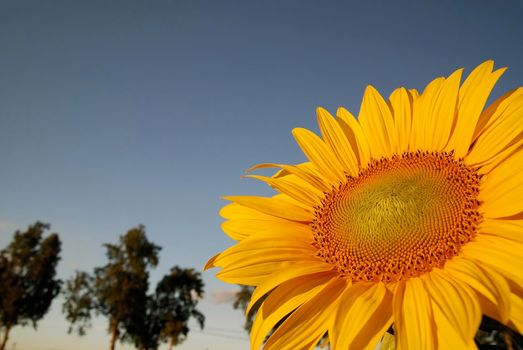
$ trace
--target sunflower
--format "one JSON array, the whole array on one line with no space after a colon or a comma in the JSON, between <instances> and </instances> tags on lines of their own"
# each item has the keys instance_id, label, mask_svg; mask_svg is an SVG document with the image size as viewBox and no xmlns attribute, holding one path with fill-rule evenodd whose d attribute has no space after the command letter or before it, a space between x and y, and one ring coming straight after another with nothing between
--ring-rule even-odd
<instances>
[{"instance_id":1,"label":"sunflower","mask_svg":"<svg viewBox=\"0 0 523 350\"><path fill-rule=\"evenodd\" d=\"M387 331L392 328L397 349L474 349L473 339L484 313L521 333L523 329L523 139L523 87L509 92L484 109L488 96L505 69L494 70L494 62L488 61L475 68L461 85L462 70L433 80L420 95L416 90L397 88L386 101L372 86L366 87L358 118L342 107L338 109L335 117L319 107L317 113L321 137L306 129L296 128L292 133L309 161L299 164L260 164L250 170L270 167L278 169L272 177L249 175L270 185L278 193L272 197L242 196L225 197L232 202L221 210L224 232L237 243L210 259L205 268L220 267L217 277L225 282L255 286L250 306L264 298L251 331L251 349L313 349L325 334L334 349L374 349Z\"/></svg>"}]
</instances>

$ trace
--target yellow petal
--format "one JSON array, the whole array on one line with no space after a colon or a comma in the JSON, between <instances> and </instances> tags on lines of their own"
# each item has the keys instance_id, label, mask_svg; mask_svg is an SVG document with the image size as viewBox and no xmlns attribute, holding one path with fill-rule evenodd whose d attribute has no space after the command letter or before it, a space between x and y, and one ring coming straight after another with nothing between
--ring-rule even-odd
<instances>
[{"instance_id":1,"label":"yellow petal","mask_svg":"<svg viewBox=\"0 0 523 350\"><path fill-rule=\"evenodd\" d=\"M437 332L438 349L467 350L478 350L473 339L471 339L466 343L462 340L460 335L457 330L449 327L447 327ZM446 322L441 313L437 312L435 314L435 323L439 324Z\"/></svg>"},{"instance_id":2,"label":"yellow petal","mask_svg":"<svg viewBox=\"0 0 523 350\"><path fill-rule=\"evenodd\" d=\"M427 274L423 275L423 280L429 292L432 303L432 308L436 322L436 327L439 333L446 334L455 330L459 333L462 344L467 344L472 341L481 321L481 309L473 292L465 283L458 279L454 278L445 271L436 268Z\"/></svg>"},{"instance_id":3,"label":"yellow petal","mask_svg":"<svg viewBox=\"0 0 523 350\"><path fill-rule=\"evenodd\" d=\"M300 238L288 237L277 239L271 239L250 237L223 251L215 260L214 263L217 266L229 268L235 267L237 268L245 266L277 261L314 260L313 256L316 250L309 242L298 239Z\"/></svg>"},{"instance_id":4,"label":"yellow petal","mask_svg":"<svg viewBox=\"0 0 523 350\"><path fill-rule=\"evenodd\" d=\"M224 222L221 226L224 232L230 237L237 240L242 240L252 235L257 235L261 237L275 236L284 237L295 232L300 232L303 240L307 240L310 236L312 240L312 232L309 225L293 221L284 221L280 222L274 221L266 221L247 219L239 219L237 220L231 220Z\"/></svg>"},{"instance_id":5,"label":"yellow petal","mask_svg":"<svg viewBox=\"0 0 523 350\"><path fill-rule=\"evenodd\" d=\"M259 349L269 331L286 316L298 307L319 293L332 278L331 276L318 274L313 277L309 276L300 277L287 281L272 291L264 301L256 315L251 332L251 349Z\"/></svg>"},{"instance_id":6,"label":"yellow petal","mask_svg":"<svg viewBox=\"0 0 523 350\"><path fill-rule=\"evenodd\" d=\"M284 269L275 273L264 283L258 286L253 293L249 305L247 306L246 313L248 313L253 306L264 296L272 290L282 284L295 278L300 277L301 279L306 278L312 279L325 278L329 276L332 277L334 273L329 271L333 270L333 265L317 260L315 261L311 261L290 265Z\"/></svg>"},{"instance_id":7,"label":"yellow petal","mask_svg":"<svg viewBox=\"0 0 523 350\"><path fill-rule=\"evenodd\" d=\"M523 87L519 87L506 93L502 96L498 98L495 102L488 106L486 110L481 114L476 127L474 134L473 141L477 140L479 136L485 132L485 130L491 128L493 123L499 122L499 120L502 115L505 108L512 103L511 101L518 98L523 92ZM503 103L504 107L501 106Z\"/></svg>"},{"instance_id":8,"label":"yellow petal","mask_svg":"<svg viewBox=\"0 0 523 350\"><path fill-rule=\"evenodd\" d=\"M257 210L235 203L230 203L221 208L219 215L226 219L240 219L262 221L289 222L295 222L289 220L274 216L265 214Z\"/></svg>"},{"instance_id":9,"label":"yellow petal","mask_svg":"<svg viewBox=\"0 0 523 350\"><path fill-rule=\"evenodd\" d=\"M510 240L513 240L519 243L523 243L523 220L494 219L485 218L483 222L481 223L479 228L480 232L488 235L492 235Z\"/></svg>"},{"instance_id":10,"label":"yellow petal","mask_svg":"<svg viewBox=\"0 0 523 350\"><path fill-rule=\"evenodd\" d=\"M481 166L476 172L480 175L484 175L489 174L492 170L496 169L498 165L502 164L506 159L510 157L514 154L522 150L523 150L523 138L514 142L508 145L507 145L505 149L498 153L490 159L486 160ZM478 167L479 164L473 165Z\"/></svg>"},{"instance_id":11,"label":"yellow petal","mask_svg":"<svg viewBox=\"0 0 523 350\"><path fill-rule=\"evenodd\" d=\"M305 189L313 197L317 200L323 198L325 194L321 189L315 186L302 178L293 174L286 174L288 175L276 176L272 177L277 180L282 180L288 182Z\"/></svg>"},{"instance_id":12,"label":"yellow petal","mask_svg":"<svg viewBox=\"0 0 523 350\"><path fill-rule=\"evenodd\" d=\"M303 184L299 184L295 181L290 181L284 177L282 178L274 178L257 175L246 175L245 177L257 179L266 183L277 190L289 196L302 203L307 205L311 210L319 203L320 199L317 195L317 193L312 187Z\"/></svg>"},{"instance_id":13,"label":"yellow petal","mask_svg":"<svg viewBox=\"0 0 523 350\"><path fill-rule=\"evenodd\" d=\"M398 350L402 350L437 349L436 332L430 299L422 282L419 278L412 278L402 283L398 284L393 300L393 312L395 328L395 336L397 340L397 346Z\"/></svg>"},{"instance_id":14,"label":"yellow petal","mask_svg":"<svg viewBox=\"0 0 523 350\"><path fill-rule=\"evenodd\" d=\"M463 69L459 69L449 76L445 81L432 109L432 118L433 124L429 133L433 133L432 144L429 146L431 150L443 150L449 140L452 127L454 126L457 108L459 86Z\"/></svg>"},{"instance_id":15,"label":"yellow petal","mask_svg":"<svg viewBox=\"0 0 523 350\"><path fill-rule=\"evenodd\" d=\"M508 240L504 238L496 236L490 235L481 234L476 236L475 240L469 243L470 244L475 247L487 248L490 247L494 251L502 251L506 253L504 254L509 254L516 259L520 259L523 263L523 245L520 243L512 240ZM494 245L494 247L490 246Z\"/></svg>"},{"instance_id":16,"label":"yellow petal","mask_svg":"<svg viewBox=\"0 0 523 350\"><path fill-rule=\"evenodd\" d=\"M489 115L487 124L481 131L470 152L465 159L466 163L472 165L486 165L498 154L511 145L515 144L522 139L523 121L523 88L520 88L501 98L485 111L485 114Z\"/></svg>"},{"instance_id":17,"label":"yellow petal","mask_svg":"<svg viewBox=\"0 0 523 350\"><path fill-rule=\"evenodd\" d=\"M325 334L321 334L315 339L303 348L305 349L303 350L313 350L317 348L318 346L321 348L325 348L325 346L322 347L322 345L320 342Z\"/></svg>"},{"instance_id":18,"label":"yellow petal","mask_svg":"<svg viewBox=\"0 0 523 350\"><path fill-rule=\"evenodd\" d=\"M510 295L512 305L510 321L511 321L511 326L517 330L520 334L523 333L523 299L514 294Z\"/></svg>"},{"instance_id":19,"label":"yellow petal","mask_svg":"<svg viewBox=\"0 0 523 350\"><path fill-rule=\"evenodd\" d=\"M293 128L293 134L298 144L308 159L316 166L323 176L324 178L328 179L330 183L337 183L341 180L345 180L345 176L343 167L331 149L329 149L325 143L316 135L310 131L302 128Z\"/></svg>"},{"instance_id":20,"label":"yellow petal","mask_svg":"<svg viewBox=\"0 0 523 350\"><path fill-rule=\"evenodd\" d=\"M523 183L519 175L513 175L523 173L523 150L516 153L507 159L495 169L492 170L486 177L481 186L478 198L483 202L480 209L485 215L485 217L493 218L498 217L507 217L523 211L523 201L520 199L523 198Z\"/></svg>"},{"instance_id":21,"label":"yellow petal","mask_svg":"<svg viewBox=\"0 0 523 350\"><path fill-rule=\"evenodd\" d=\"M415 89L410 89L408 90L410 97L411 95L411 100L414 100L419 99L419 92Z\"/></svg>"},{"instance_id":22,"label":"yellow petal","mask_svg":"<svg viewBox=\"0 0 523 350\"><path fill-rule=\"evenodd\" d=\"M505 240L501 238L494 238L483 235L478 235L474 241L470 242L463 246L460 255L466 258L471 259L491 267L506 278L509 283L513 282L517 285L523 285L523 246L516 244L512 241Z\"/></svg>"},{"instance_id":23,"label":"yellow petal","mask_svg":"<svg viewBox=\"0 0 523 350\"><path fill-rule=\"evenodd\" d=\"M402 153L409 150L412 120L412 106L413 102L412 97L405 88L398 88L392 92L389 98L389 104L394 116L394 123L397 134L398 145L397 150L398 153Z\"/></svg>"},{"instance_id":24,"label":"yellow petal","mask_svg":"<svg viewBox=\"0 0 523 350\"><path fill-rule=\"evenodd\" d=\"M247 170L247 173L257 169L268 168L280 168L288 174L279 174L278 178L279 177L289 174L294 175L299 178L308 183L319 192L318 194L330 189L330 185L321 178L312 172L308 171L302 165L302 167L290 165L270 163L263 164L259 164Z\"/></svg>"},{"instance_id":25,"label":"yellow petal","mask_svg":"<svg viewBox=\"0 0 523 350\"><path fill-rule=\"evenodd\" d=\"M427 85L422 94L415 102L413 106L413 117L412 126L413 130L411 134L413 147L417 150L432 150L432 146L434 135L434 125L436 122L436 117L433 113L434 106L442 88L444 85L445 79L441 77L436 79L435 79Z\"/></svg>"},{"instance_id":26,"label":"yellow petal","mask_svg":"<svg viewBox=\"0 0 523 350\"><path fill-rule=\"evenodd\" d=\"M318 122L321 132L326 143L332 150L349 175L357 177L359 168L357 158L352 147L340 126L330 114L329 112L322 108L317 109Z\"/></svg>"},{"instance_id":27,"label":"yellow petal","mask_svg":"<svg viewBox=\"0 0 523 350\"><path fill-rule=\"evenodd\" d=\"M510 290L507 281L499 274L494 270L484 265L480 266L473 261L458 257L456 257L446 262L445 269L451 276L464 282L476 291L477 294L487 299L495 308L495 318L504 324L508 321L510 314Z\"/></svg>"},{"instance_id":28,"label":"yellow petal","mask_svg":"<svg viewBox=\"0 0 523 350\"><path fill-rule=\"evenodd\" d=\"M228 196L223 198L247 207L259 211L264 214L290 220L307 222L312 220L313 214L300 207L283 200L275 198L270 198L254 196Z\"/></svg>"},{"instance_id":29,"label":"yellow petal","mask_svg":"<svg viewBox=\"0 0 523 350\"><path fill-rule=\"evenodd\" d=\"M341 297L339 306L333 324L331 325L332 331L329 332L334 349L365 349L371 350L375 349L379 341L392 322L392 294L380 283L360 283L354 284L348 288Z\"/></svg>"},{"instance_id":30,"label":"yellow petal","mask_svg":"<svg viewBox=\"0 0 523 350\"><path fill-rule=\"evenodd\" d=\"M492 89L499 78L503 73L505 69L499 69L493 72L492 70L494 65L493 61L487 61L474 69L463 84L459 92L458 117L450 140L446 148L447 152L454 150L456 158L464 158L468 152L478 120L485 104Z\"/></svg>"},{"instance_id":31,"label":"yellow petal","mask_svg":"<svg viewBox=\"0 0 523 350\"><path fill-rule=\"evenodd\" d=\"M356 154L359 163L360 169L366 167L370 161L370 149L369 144L360 124L356 119L349 111L344 108L338 108L336 115L337 117L337 121L342 129L345 135L349 141L351 145L352 149L357 149L358 151Z\"/></svg>"},{"instance_id":32,"label":"yellow petal","mask_svg":"<svg viewBox=\"0 0 523 350\"><path fill-rule=\"evenodd\" d=\"M312 213L315 211L309 205L295 199L283 193L276 193L272 198L277 200L281 200L282 201L301 208L305 210L306 212L310 212Z\"/></svg>"},{"instance_id":33,"label":"yellow petal","mask_svg":"<svg viewBox=\"0 0 523 350\"><path fill-rule=\"evenodd\" d=\"M306 346L309 346L312 341L316 339L327 331L327 325L330 323L338 304L339 297L346 287L346 282L341 279L337 279L328 283L323 289L307 302L294 311L275 331L270 337L264 347L265 350L289 350L300 349Z\"/></svg>"},{"instance_id":34,"label":"yellow petal","mask_svg":"<svg viewBox=\"0 0 523 350\"><path fill-rule=\"evenodd\" d=\"M246 238L251 234L245 229L244 231L244 226L240 223L245 222L252 226L255 226L255 221L247 220L236 220L232 221L227 221L222 223L221 228L224 233L233 240L240 241Z\"/></svg>"},{"instance_id":35,"label":"yellow petal","mask_svg":"<svg viewBox=\"0 0 523 350\"><path fill-rule=\"evenodd\" d=\"M214 265L215 259L221 254L219 253L213 256L213 257L209 259L204 267L204 271L211 268L215 267L215 263Z\"/></svg>"},{"instance_id":36,"label":"yellow petal","mask_svg":"<svg viewBox=\"0 0 523 350\"><path fill-rule=\"evenodd\" d=\"M378 159L385 157L391 157L395 150L394 148L397 144L397 139L396 132L394 128L394 122L389 107L378 92L372 86L368 86L365 91L358 120L365 135L368 140L372 157Z\"/></svg>"},{"instance_id":37,"label":"yellow petal","mask_svg":"<svg viewBox=\"0 0 523 350\"><path fill-rule=\"evenodd\" d=\"M272 262L247 266L245 267L230 269L224 269L216 274L216 277L221 280L228 283L256 286L264 282L271 274L289 265L289 262Z\"/></svg>"}]
</instances>

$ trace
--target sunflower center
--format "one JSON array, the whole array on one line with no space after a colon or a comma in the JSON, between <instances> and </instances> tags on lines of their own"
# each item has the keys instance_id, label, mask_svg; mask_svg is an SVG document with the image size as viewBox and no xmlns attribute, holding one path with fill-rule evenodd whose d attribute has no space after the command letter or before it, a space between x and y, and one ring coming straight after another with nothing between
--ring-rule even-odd
<instances>
[{"instance_id":1,"label":"sunflower center","mask_svg":"<svg viewBox=\"0 0 523 350\"><path fill-rule=\"evenodd\" d=\"M316 209L316 214L312 226L318 254L322 259L337 266L341 274L354 281L376 281L393 282L420 275L436 267L442 267L446 261L459 253L461 246L474 239L481 216L478 211L479 176L474 170L446 153L416 152L399 155L373 162L355 178L351 177L326 194L321 204Z\"/></svg>"}]
</instances>

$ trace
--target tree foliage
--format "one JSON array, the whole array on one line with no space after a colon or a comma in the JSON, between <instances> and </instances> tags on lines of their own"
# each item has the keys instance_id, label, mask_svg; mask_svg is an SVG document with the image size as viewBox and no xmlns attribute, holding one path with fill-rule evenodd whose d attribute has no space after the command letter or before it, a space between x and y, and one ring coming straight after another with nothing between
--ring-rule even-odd
<instances>
[{"instance_id":1,"label":"tree foliage","mask_svg":"<svg viewBox=\"0 0 523 350\"><path fill-rule=\"evenodd\" d=\"M152 350L157 349L160 343L168 342L171 347L181 344L187 337L190 330L188 322L193 317L202 329L204 325L205 317L196 307L199 301L203 296L203 289L204 285L200 273L192 269L183 269L176 266L171 269L170 273L162 278L157 285L154 293L148 296L146 302L146 310L138 317L128 319L126 326L127 333L133 340L134 345L139 349L146 350Z\"/></svg>"},{"instance_id":2,"label":"tree foliage","mask_svg":"<svg viewBox=\"0 0 523 350\"><path fill-rule=\"evenodd\" d=\"M92 311L96 309L96 301L94 293L94 278L85 272L77 271L74 276L66 282L64 293L66 297L62 307L67 320L70 324L68 331L69 334L75 331L80 335L86 335L86 329L91 326L91 319Z\"/></svg>"},{"instance_id":3,"label":"tree foliage","mask_svg":"<svg viewBox=\"0 0 523 350\"><path fill-rule=\"evenodd\" d=\"M128 340L129 335L126 331L126 325L130 320L141 317L146 312L147 292L149 285L149 269L158 265L158 254L161 248L148 241L144 226L139 226L128 231L126 235L120 237L119 245L105 244L106 255L109 261L105 266L95 269L95 293L97 301L97 311L109 319L109 325L112 336L111 349L113 349L116 339Z\"/></svg>"},{"instance_id":4,"label":"tree foliage","mask_svg":"<svg viewBox=\"0 0 523 350\"><path fill-rule=\"evenodd\" d=\"M95 268L93 275L83 272L78 272L67 282L64 294L65 298L63 310L70 324L69 331L83 335L89 326L93 313L105 316L109 322L109 331L111 335L110 349L114 349L117 340L133 343L138 349L149 350L157 349L161 342L168 341L175 345L182 341L189 331L187 322L190 317L195 317L203 328L204 316L194 307L203 294L203 283L198 273L191 269L184 270L177 267L173 268L170 273L161 280L153 294L148 294L149 286L149 271L158 264L158 254L161 248L147 240L144 226L139 226L128 231L125 235L121 236L118 244L105 244L108 263L104 266Z\"/></svg>"},{"instance_id":5,"label":"tree foliage","mask_svg":"<svg viewBox=\"0 0 523 350\"><path fill-rule=\"evenodd\" d=\"M118 244L105 244L107 261L104 266L95 268L93 275L83 272L78 272L67 282L64 294L65 299L63 309L67 319L70 323L69 332L75 331L82 336L86 331L90 324L92 313L105 316L109 323L109 331L111 335L110 348L114 349L117 340L131 340L126 331L126 325L129 319L141 316L145 311L146 295L148 287L149 269L157 265L160 247L148 241L144 227L140 225L129 230L126 234L121 236Z\"/></svg>"},{"instance_id":6,"label":"tree foliage","mask_svg":"<svg viewBox=\"0 0 523 350\"><path fill-rule=\"evenodd\" d=\"M171 269L170 274L166 275L157 285L154 297L154 302L158 318L163 326L160 334L162 341L168 341L172 347L181 343L186 339L189 332L188 322L190 318L194 318L202 329L204 326L205 317L196 307L204 292L204 285L201 278L201 274L193 269L183 269L176 266Z\"/></svg>"},{"instance_id":7,"label":"tree foliage","mask_svg":"<svg viewBox=\"0 0 523 350\"><path fill-rule=\"evenodd\" d=\"M4 350L11 328L17 325L25 325L30 324L36 328L38 321L47 313L54 298L59 294L62 282L56 278L56 267L60 259L61 243L56 233L43 237L45 231L50 229L50 225L39 222L36 222L24 232L16 231L11 243L4 249L0 253L0 326L4 331L4 336L0 349Z\"/></svg>"}]
</instances>

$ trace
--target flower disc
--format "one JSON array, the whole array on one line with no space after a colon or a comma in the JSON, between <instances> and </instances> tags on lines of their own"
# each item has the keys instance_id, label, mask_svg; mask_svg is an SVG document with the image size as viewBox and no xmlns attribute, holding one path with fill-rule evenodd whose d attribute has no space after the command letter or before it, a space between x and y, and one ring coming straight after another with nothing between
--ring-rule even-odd
<instances>
[{"instance_id":1,"label":"flower disc","mask_svg":"<svg viewBox=\"0 0 523 350\"><path fill-rule=\"evenodd\" d=\"M354 281L374 281L395 282L401 279L420 275L436 267L442 267L446 260L458 254L461 246L473 239L481 216L478 211L479 203L476 197L479 191L479 177L474 170L444 153L419 153L409 153L374 162L355 178L351 177L328 193L317 208L312 226L319 257L327 262L335 264L342 274Z\"/></svg>"}]
</instances>

